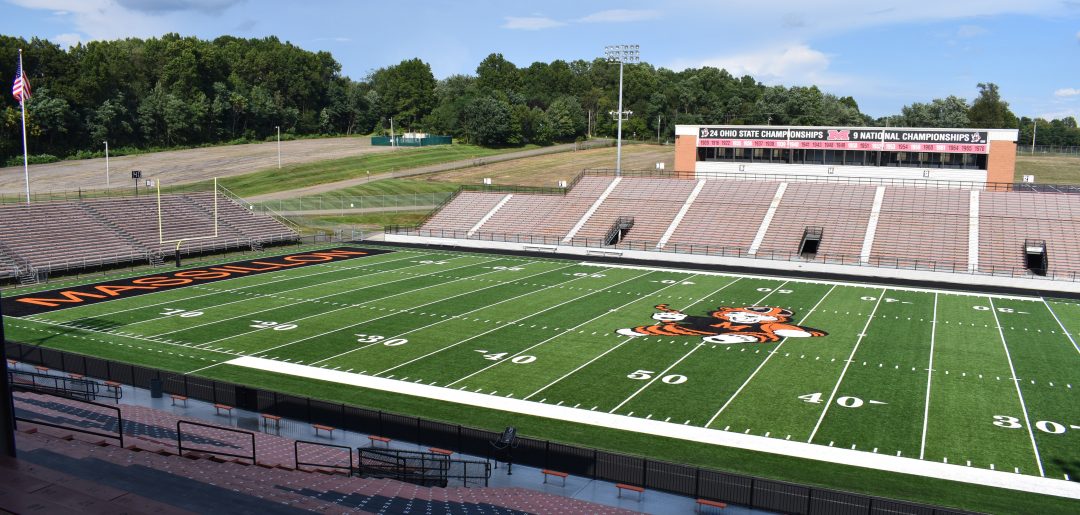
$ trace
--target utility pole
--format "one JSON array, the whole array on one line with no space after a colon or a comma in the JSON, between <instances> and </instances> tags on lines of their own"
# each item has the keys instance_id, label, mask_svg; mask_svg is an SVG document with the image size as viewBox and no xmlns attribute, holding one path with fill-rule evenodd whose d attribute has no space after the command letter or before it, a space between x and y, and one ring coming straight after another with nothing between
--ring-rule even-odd
<instances>
[{"instance_id":1,"label":"utility pole","mask_svg":"<svg viewBox=\"0 0 1080 515\"><path fill-rule=\"evenodd\" d=\"M274 126L277 131L277 153L278 169L281 170L281 149L280 130L280 126Z\"/></svg>"},{"instance_id":2,"label":"utility pole","mask_svg":"<svg viewBox=\"0 0 1080 515\"><path fill-rule=\"evenodd\" d=\"M1031 151L1031 155L1034 155L1035 147L1036 143L1037 129L1037 118L1033 118L1033 137Z\"/></svg>"},{"instance_id":3,"label":"utility pole","mask_svg":"<svg viewBox=\"0 0 1080 515\"><path fill-rule=\"evenodd\" d=\"M109 161L109 151L107 139L104 143L105 149L106 171L106 180L107 192L110 188L110 184Z\"/></svg>"},{"instance_id":4,"label":"utility pole","mask_svg":"<svg viewBox=\"0 0 1080 515\"><path fill-rule=\"evenodd\" d=\"M396 146L395 137L394 138L393 118L391 117L389 118L390 124L390 133L391 145L392 147Z\"/></svg>"},{"instance_id":5,"label":"utility pole","mask_svg":"<svg viewBox=\"0 0 1080 515\"><path fill-rule=\"evenodd\" d=\"M662 115L658 115L657 132L657 141L658 145L660 144L660 140L661 124Z\"/></svg>"}]
</instances>

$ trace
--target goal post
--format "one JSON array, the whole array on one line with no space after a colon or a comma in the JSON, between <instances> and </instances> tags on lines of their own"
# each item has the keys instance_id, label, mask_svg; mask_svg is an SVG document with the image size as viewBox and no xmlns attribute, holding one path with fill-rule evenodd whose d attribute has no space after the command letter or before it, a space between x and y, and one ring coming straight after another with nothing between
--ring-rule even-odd
<instances>
[{"instance_id":1,"label":"goal post","mask_svg":"<svg viewBox=\"0 0 1080 515\"><path fill-rule=\"evenodd\" d=\"M162 202L161 183L160 179L156 181L157 213L158 222L159 242L160 245L166 245L175 243L174 256L176 267L181 267L181 255L180 250L183 243L192 241L212 239L219 237L218 184L218 178L214 176L212 189L213 207L212 211L213 229L212 234L207 234L200 236L190 236L174 239L166 239L165 232L165 215Z\"/></svg>"}]
</instances>

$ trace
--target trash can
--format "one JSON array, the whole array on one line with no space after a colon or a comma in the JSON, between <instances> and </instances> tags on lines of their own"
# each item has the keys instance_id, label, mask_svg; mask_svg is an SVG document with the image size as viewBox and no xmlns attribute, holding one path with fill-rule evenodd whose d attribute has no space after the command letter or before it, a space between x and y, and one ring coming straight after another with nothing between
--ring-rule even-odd
<instances>
[{"instance_id":1,"label":"trash can","mask_svg":"<svg viewBox=\"0 0 1080 515\"><path fill-rule=\"evenodd\" d=\"M163 391L162 382L160 378L152 378L150 381L150 390L152 398L162 398Z\"/></svg>"}]
</instances>

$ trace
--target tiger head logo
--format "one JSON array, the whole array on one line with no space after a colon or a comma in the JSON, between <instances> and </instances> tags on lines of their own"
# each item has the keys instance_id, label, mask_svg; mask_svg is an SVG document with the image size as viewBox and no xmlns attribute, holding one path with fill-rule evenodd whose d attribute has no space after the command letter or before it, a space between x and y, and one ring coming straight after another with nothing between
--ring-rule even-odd
<instances>
[{"instance_id":1,"label":"tiger head logo","mask_svg":"<svg viewBox=\"0 0 1080 515\"><path fill-rule=\"evenodd\" d=\"M669 308L665 303L654 307L658 311L651 316L658 324L619 329L615 332L621 335L634 337L643 336L700 336L703 343L723 344L776 342L783 338L800 337L818 337L828 335L825 331L788 323L794 315L792 311L778 307L764 306L734 307L720 307L704 316L694 316Z\"/></svg>"}]
</instances>

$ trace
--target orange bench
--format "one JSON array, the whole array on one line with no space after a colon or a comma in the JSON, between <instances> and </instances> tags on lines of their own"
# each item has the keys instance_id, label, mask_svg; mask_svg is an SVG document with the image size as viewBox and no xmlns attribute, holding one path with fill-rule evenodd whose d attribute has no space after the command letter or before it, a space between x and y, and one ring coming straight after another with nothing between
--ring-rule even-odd
<instances>
[{"instance_id":1,"label":"orange bench","mask_svg":"<svg viewBox=\"0 0 1080 515\"><path fill-rule=\"evenodd\" d=\"M641 501L643 496L644 488L627 484L619 483L615 485L618 491L617 497L621 497L622 491L627 490L637 492L639 496L638 499L639 503Z\"/></svg>"},{"instance_id":2,"label":"orange bench","mask_svg":"<svg viewBox=\"0 0 1080 515\"><path fill-rule=\"evenodd\" d=\"M429 452L445 456L449 456L453 454L453 451L448 450L434 447L429 447Z\"/></svg>"},{"instance_id":3,"label":"orange bench","mask_svg":"<svg viewBox=\"0 0 1080 515\"><path fill-rule=\"evenodd\" d=\"M177 401L182 401L187 408L188 397L183 395L175 394L170 394L171 400L173 405L175 406Z\"/></svg>"},{"instance_id":4,"label":"orange bench","mask_svg":"<svg viewBox=\"0 0 1080 515\"><path fill-rule=\"evenodd\" d=\"M40 365L38 365L34 367L38 372L47 374L48 373L50 369L47 367Z\"/></svg>"},{"instance_id":5,"label":"orange bench","mask_svg":"<svg viewBox=\"0 0 1080 515\"><path fill-rule=\"evenodd\" d=\"M726 503L704 499L697 499L696 501L695 512L699 512L704 507L714 507L720 509L724 509L727 507Z\"/></svg>"},{"instance_id":6,"label":"orange bench","mask_svg":"<svg viewBox=\"0 0 1080 515\"><path fill-rule=\"evenodd\" d=\"M227 415L231 417L231 413L233 409L233 407L227 405L221 404L214 404L215 409L217 414L220 415L222 410L225 410Z\"/></svg>"},{"instance_id":7,"label":"orange bench","mask_svg":"<svg viewBox=\"0 0 1080 515\"><path fill-rule=\"evenodd\" d=\"M122 386L119 382L113 381L104 381L103 384L109 389L118 392L121 390Z\"/></svg>"},{"instance_id":8,"label":"orange bench","mask_svg":"<svg viewBox=\"0 0 1080 515\"><path fill-rule=\"evenodd\" d=\"M546 484L549 476L554 476L562 478L562 486L565 486L566 478L568 477L568 473L550 470L544 469L541 471L544 477L544 483Z\"/></svg>"},{"instance_id":9,"label":"orange bench","mask_svg":"<svg viewBox=\"0 0 1080 515\"><path fill-rule=\"evenodd\" d=\"M386 445L388 449L391 441L390 438L374 435L369 435L368 437L371 441L373 447L376 442L381 442Z\"/></svg>"},{"instance_id":10,"label":"orange bench","mask_svg":"<svg viewBox=\"0 0 1080 515\"><path fill-rule=\"evenodd\" d=\"M260 415L262 419L265 428L268 429L272 421L276 430L280 430L280 422L282 417L265 413Z\"/></svg>"},{"instance_id":11,"label":"orange bench","mask_svg":"<svg viewBox=\"0 0 1080 515\"><path fill-rule=\"evenodd\" d=\"M10 367L15 367L18 363L16 360L12 359L8 359L7 361Z\"/></svg>"},{"instance_id":12,"label":"orange bench","mask_svg":"<svg viewBox=\"0 0 1080 515\"><path fill-rule=\"evenodd\" d=\"M329 437L333 439L333 432L336 428L330 426L318 424L311 424L315 431L315 436L318 437L319 435L319 431L325 431L329 433Z\"/></svg>"},{"instance_id":13,"label":"orange bench","mask_svg":"<svg viewBox=\"0 0 1080 515\"><path fill-rule=\"evenodd\" d=\"M73 379L84 379L84 375L76 373L68 373L69 377Z\"/></svg>"}]
</instances>

